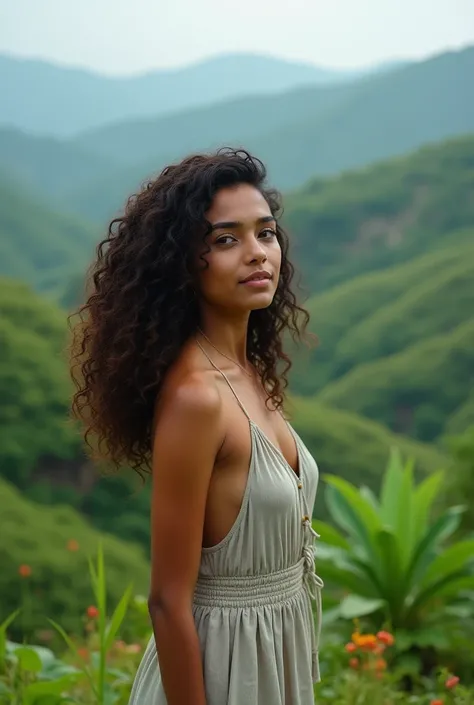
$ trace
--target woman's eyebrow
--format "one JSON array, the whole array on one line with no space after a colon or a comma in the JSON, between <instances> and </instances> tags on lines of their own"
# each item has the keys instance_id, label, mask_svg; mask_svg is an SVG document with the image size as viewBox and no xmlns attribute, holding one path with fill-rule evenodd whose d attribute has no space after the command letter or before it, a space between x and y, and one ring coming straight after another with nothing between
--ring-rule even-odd
<instances>
[{"instance_id":1,"label":"woman's eyebrow","mask_svg":"<svg viewBox=\"0 0 474 705\"><path fill-rule=\"evenodd\" d=\"M223 229L228 228L235 228L240 227L244 224L240 221L222 221L216 223L212 225L211 230ZM265 216L260 218L256 221L258 225L259 224L267 223L276 221L275 217L270 215L271 216Z\"/></svg>"}]
</instances>

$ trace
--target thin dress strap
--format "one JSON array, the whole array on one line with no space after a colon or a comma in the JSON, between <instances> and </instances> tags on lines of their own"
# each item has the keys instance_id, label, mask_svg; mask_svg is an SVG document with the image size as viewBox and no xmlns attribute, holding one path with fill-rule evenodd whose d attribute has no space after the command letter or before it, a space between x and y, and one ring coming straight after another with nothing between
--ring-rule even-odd
<instances>
[{"instance_id":1,"label":"thin dress strap","mask_svg":"<svg viewBox=\"0 0 474 705\"><path fill-rule=\"evenodd\" d=\"M211 365L216 371L220 373L228 385L239 405L245 415L250 423L251 418L236 392L233 386L227 376L213 361L197 339L196 340L197 344Z\"/></svg>"}]
</instances>

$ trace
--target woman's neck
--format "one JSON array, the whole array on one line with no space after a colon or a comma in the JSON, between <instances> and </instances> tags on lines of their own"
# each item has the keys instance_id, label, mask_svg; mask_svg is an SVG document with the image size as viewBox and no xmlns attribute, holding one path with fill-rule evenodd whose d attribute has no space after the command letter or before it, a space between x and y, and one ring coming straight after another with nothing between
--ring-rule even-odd
<instances>
[{"instance_id":1,"label":"woman's neck","mask_svg":"<svg viewBox=\"0 0 474 705\"><path fill-rule=\"evenodd\" d=\"M199 328L208 340L219 352L245 366L247 362L247 344L248 316L243 319L236 321L223 320L214 316L206 315L203 319Z\"/></svg>"}]
</instances>

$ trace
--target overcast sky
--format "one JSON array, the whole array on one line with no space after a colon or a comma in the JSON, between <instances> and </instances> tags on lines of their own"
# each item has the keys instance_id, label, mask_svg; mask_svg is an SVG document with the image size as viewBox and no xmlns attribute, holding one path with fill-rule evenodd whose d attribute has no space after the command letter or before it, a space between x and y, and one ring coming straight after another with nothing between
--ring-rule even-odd
<instances>
[{"instance_id":1,"label":"overcast sky","mask_svg":"<svg viewBox=\"0 0 474 705\"><path fill-rule=\"evenodd\" d=\"M223 52L248 51L271 54L333 67L358 67L396 58L420 58L447 48L456 48L474 42L474 0L78 0L0 0L0 52L45 59L89 68L105 73L121 74L181 65Z\"/></svg>"}]
</instances>

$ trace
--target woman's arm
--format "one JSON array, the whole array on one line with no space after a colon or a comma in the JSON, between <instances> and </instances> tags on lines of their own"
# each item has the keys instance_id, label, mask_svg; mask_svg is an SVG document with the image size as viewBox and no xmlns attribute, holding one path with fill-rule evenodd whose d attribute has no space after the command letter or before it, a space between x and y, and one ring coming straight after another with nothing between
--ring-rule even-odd
<instances>
[{"instance_id":1,"label":"woman's arm","mask_svg":"<svg viewBox=\"0 0 474 705\"><path fill-rule=\"evenodd\" d=\"M192 612L192 600L200 562L207 492L216 456L222 441L220 426L220 399L217 389L208 388L198 377L183 384L161 408L153 442L153 477L151 537L152 569L149 609L153 625L162 679L168 705L206 705L200 648Z\"/></svg>"}]
</instances>

